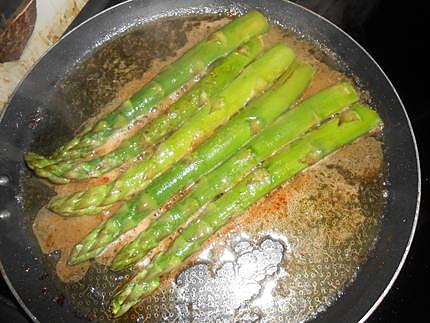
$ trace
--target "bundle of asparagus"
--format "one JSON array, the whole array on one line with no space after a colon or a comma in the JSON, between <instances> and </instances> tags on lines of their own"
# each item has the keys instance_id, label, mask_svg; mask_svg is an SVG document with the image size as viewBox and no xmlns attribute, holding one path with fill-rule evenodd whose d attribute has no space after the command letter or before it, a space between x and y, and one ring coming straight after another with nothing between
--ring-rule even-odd
<instances>
[{"instance_id":1,"label":"bundle of asparagus","mask_svg":"<svg viewBox=\"0 0 430 323\"><path fill-rule=\"evenodd\" d=\"M260 35L269 28L261 13L253 11L237 19L194 47L113 112L104 116L92 127L88 127L72 140L47 158L31 153L26 156L27 163L38 175L59 184L98 176L125 163L132 165L113 182L92 187L88 190L53 199L47 208L66 216L92 215L111 207L115 203L124 202L117 212L99 225L73 248L68 264L74 265L100 255L108 245L118 239L187 188L185 196L149 222L149 226L116 255L111 265L112 270L120 270L135 264L168 237L183 230L171 244L121 288L112 301L112 313L118 317L159 286L163 276L173 271L201 247L204 242L232 218L246 211L252 204L293 176L347 143L380 126L381 121L374 110L358 102L358 94L350 83L342 82L321 91L294 106L313 78L313 68L296 60L293 51L281 43L261 54L264 44ZM168 108L166 113L151 121L134 135L123 141L119 147L102 156L96 156L95 149L114 137L118 132L144 117L155 104L198 74L202 74L200 81Z\"/></svg>"}]
</instances>

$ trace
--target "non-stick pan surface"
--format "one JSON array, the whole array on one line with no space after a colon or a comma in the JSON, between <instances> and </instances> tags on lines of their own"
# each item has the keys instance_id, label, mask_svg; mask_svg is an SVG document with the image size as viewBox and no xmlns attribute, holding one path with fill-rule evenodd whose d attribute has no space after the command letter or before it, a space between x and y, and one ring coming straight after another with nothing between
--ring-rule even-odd
<instances>
[{"instance_id":1,"label":"non-stick pan surface","mask_svg":"<svg viewBox=\"0 0 430 323\"><path fill-rule=\"evenodd\" d=\"M31 223L34 216L25 206L20 185L24 171L23 153L38 143L40 151L51 149L68 139L83 120L82 113L66 105L62 99L58 89L66 75L95 49L134 26L166 16L218 12L233 8L254 8L260 10L273 21L319 44L333 53L347 72L356 76L369 92L385 124L384 136L385 158L388 166L387 179L389 193L386 204L379 239L370 258L361 268L353 284L347 288L343 296L314 320L324 322L354 322L367 318L386 294L401 268L409 249L416 225L420 195L420 176L418 156L413 133L405 110L395 90L383 72L372 58L357 43L331 23L295 4L278 0L219 1L211 0L151 0L126 2L98 15L68 34L41 59L17 90L1 118L0 136L0 268L5 279L20 303L33 320L63 322L80 321L67 299L63 300L57 280L49 275L39 247L31 229ZM34 210L45 202L36 195L31 201ZM40 196L47 196L42 191Z\"/></svg>"}]
</instances>

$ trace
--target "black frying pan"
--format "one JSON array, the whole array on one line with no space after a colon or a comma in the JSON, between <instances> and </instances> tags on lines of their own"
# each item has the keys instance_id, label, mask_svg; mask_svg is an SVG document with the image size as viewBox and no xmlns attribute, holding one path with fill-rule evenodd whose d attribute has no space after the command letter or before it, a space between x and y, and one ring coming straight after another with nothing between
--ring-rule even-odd
<instances>
[{"instance_id":1,"label":"black frying pan","mask_svg":"<svg viewBox=\"0 0 430 323\"><path fill-rule=\"evenodd\" d=\"M4 277L15 296L28 314L33 320L62 322L79 321L67 299L63 303L57 281L48 275L49 270L31 229L31 223L37 208L43 204L49 193L35 191L31 202L22 200L20 183L26 174L22 154L29 149L47 152L66 140L87 115L66 101L61 92L62 81L77 64L96 48L102 45L110 39L123 33L129 28L164 16L218 11L228 8L255 8L262 11L269 18L334 52L344 69L357 76L364 88L368 89L385 124L384 138L385 148L385 158L388 164L389 196L385 207L381 233L372 256L361 268L353 284L347 288L343 296L314 320L324 322L352 322L364 320L373 312L391 287L405 260L411 244L417 221L420 196L420 175L418 155L413 132L405 110L394 88L377 64L360 45L330 22L295 4L278 0L217 1L213 0L160 0L130 1L103 12L68 34L41 59L17 90L1 118L0 137L0 268Z\"/></svg>"}]
</instances>

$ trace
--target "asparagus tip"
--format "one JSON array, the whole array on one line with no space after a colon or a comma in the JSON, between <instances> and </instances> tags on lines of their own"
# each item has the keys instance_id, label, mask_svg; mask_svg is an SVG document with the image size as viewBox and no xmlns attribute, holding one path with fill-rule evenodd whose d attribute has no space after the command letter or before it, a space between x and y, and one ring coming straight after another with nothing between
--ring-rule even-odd
<instances>
[{"instance_id":1,"label":"asparagus tip","mask_svg":"<svg viewBox=\"0 0 430 323\"><path fill-rule=\"evenodd\" d=\"M145 296L148 295L158 288L160 284L160 280L157 276L157 278L149 280L145 280L138 283L130 282L128 286L113 297L110 308L114 318L120 317L128 311L132 307L142 300L141 299Z\"/></svg>"}]
</instances>

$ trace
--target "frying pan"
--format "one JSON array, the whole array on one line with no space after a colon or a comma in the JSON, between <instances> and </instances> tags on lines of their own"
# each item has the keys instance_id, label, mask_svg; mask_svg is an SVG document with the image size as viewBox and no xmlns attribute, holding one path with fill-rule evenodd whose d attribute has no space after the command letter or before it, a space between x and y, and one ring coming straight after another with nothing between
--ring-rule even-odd
<instances>
[{"instance_id":1,"label":"frying pan","mask_svg":"<svg viewBox=\"0 0 430 323\"><path fill-rule=\"evenodd\" d=\"M150 0L146 1L128 1L101 13L70 32L39 61L18 88L1 118L0 136L0 270L14 295L33 321L52 322L86 321L76 316L73 308L67 299L63 302L58 281L50 274L31 227L32 218L49 194L44 192L42 186L36 188L29 208L26 201L22 199L21 182L26 173L23 157L24 152L31 149L43 152L48 152L71 137L73 132L86 117L76 106L69 105L61 94L62 81L78 64L97 48L131 28L165 16L217 12L238 8L242 9L253 8L260 10L270 19L318 44L335 55L342 69L356 77L364 88L369 90L373 102L384 122L384 156L388 166L386 180L389 194L384 208L380 234L370 257L361 267L354 282L346 289L342 297L313 320L320 322L353 322L366 320L386 295L400 271L410 248L418 218L421 185L418 153L414 136L407 114L396 91L382 70L363 48L341 30L323 18L293 3L279 0L249 0L245 1L213 0Z\"/></svg>"}]
</instances>

